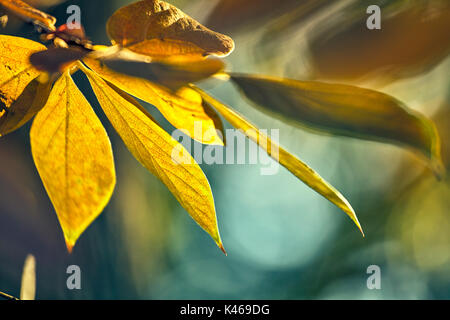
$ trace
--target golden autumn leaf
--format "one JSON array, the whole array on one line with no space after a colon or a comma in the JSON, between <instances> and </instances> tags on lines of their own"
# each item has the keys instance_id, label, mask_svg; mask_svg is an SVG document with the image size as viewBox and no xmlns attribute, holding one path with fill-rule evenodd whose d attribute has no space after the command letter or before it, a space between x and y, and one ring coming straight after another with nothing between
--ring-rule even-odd
<instances>
[{"instance_id":1,"label":"golden autumn leaf","mask_svg":"<svg viewBox=\"0 0 450 320\"><path fill-rule=\"evenodd\" d=\"M0 0L0 4L10 12L17 16L23 20L37 25L49 31L54 31L55 29L56 18L50 15L39 10L34 8L28 4L20 0Z\"/></svg>"},{"instance_id":2,"label":"golden autumn leaf","mask_svg":"<svg viewBox=\"0 0 450 320\"><path fill-rule=\"evenodd\" d=\"M34 256L30 254L26 258L23 269L22 276L20 295L20 300L35 300L36 286L36 261Z\"/></svg>"},{"instance_id":3,"label":"golden autumn leaf","mask_svg":"<svg viewBox=\"0 0 450 320\"><path fill-rule=\"evenodd\" d=\"M277 161L308 186L320 194L347 214L352 219L363 235L363 231L354 210L344 196L326 181L317 173L307 165L274 142L251 123L238 113L196 87L194 87L196 91L200 93L205 102L212 106L232 125L236 128L242 130L244 134L262 148L276 161Z\"/></svg>"},{"instance_id":4,"label":"golden autumn leaf","mask_svg":"<svg viewBox=\"0 0 450 320\"><path fill-rule=\"evenodd\" d=\"M31 109L37 112L39 101L41 100L43 91L37 81L30 83L40 75L40 72L31 65L29 61L30 54L46 49L43 45L36 42L19 37L0 35L0 131L1 136L15 129L23 123L16 117ZM26 105L34 103L34 106ZM14 110L9 110L13 107Z\"/></svg>"},{"instance_id":5,"label":"golden autumn leaf","mask_svg":"<svg viewBox=\"0 0 450 320\"><path fill-rule=\"evenodd\" d=\"M5 135L19 128L27 122L43 108L46 103L50 93L52 82L45 82L41 83L37 78L30 82L19 97L13 102L9 108L5 110L2 116L0 116L0 136Z\"/></svg>"},{"instance_id":6,"label":"golden autumn leaf","mask_svg":"<svg viewBox=\"0 0 450 320\"><path fill-rule=\"evenodd\" d=\"M181 59L168 58L163 61L153 61L150 57L135 53L126 49L122 49L106 56L101 53L97 60L99 60L109 68L117 72L145 79L169 88L175 90L184 85L206 79L224 70L224 63L218 59L204 59L188 61Z\"/></svg>"},{"instance_id":7,"label":"golden autumn leaf","mask_svg":"<svg viewBox=\"0 0 450 320\"><path fill-rule=\"evenodd\" d=\"M211 117L211 111L202 104L202 100L197 93L187 88L182 88L177 92L173 92L165 88L144 79L129 76L115 72L103 65L98 61L91 59L84 59L84 62L94 71L104 79L113 84L122 90L134 96L155 106L170 123L177 128L185 130L190 137L202 143L206 144L223 145L223 141L215 131L221 128L217 124L217 118Z\"/></svg>"},{"instance_id":8,"label":"golden autumn leaf","mask_svg":"<svg viewBox=\"0 0 450 320\"><path fill-rule=\"evenodd\" d=\"M115 171L111 145L105 130L86 99L76 85L67 71L54 85L47 103L34 119L30 133L32 155L42 181L55 209L63 231L69 252L81 234L102 211L111 197L115 184Z\"/></svg>"},{"instance_id":9,"label":"golden autumn leaf","mask_svg":"<svg viewBox=\"0 0 450 320\"><path fill-rule=\"evenodd\" d=\"M288 122L309 128L319 132L397 144L410 148L428 159L428 163L438 176L442 175L444 169L441 162L440 149L440 139L433 122L417 112L408 108L400 101L389 95L373 90L347 85L293 80L280 78L234 74L230 77L242 91L245 96L262 108L262 110L272 115L280 117Z\"/></svg>"},{"instance_id":10,"label":"golden autumn leaf","mask_svg":"<svg viewBox=\"0 0 450 320\"><path fill-rule=\"evenodd\" d=\"M121 8L114 13L107 22L107 33L114 44L118 44L136 52L156 58L165 58L179 55L184 56L199 57L208 55L225 56L232 52L235 44L230 37L213 31L205 27L175 7L163 1L157 0L142 0Z\"/></svg>"},{"instance_id":11,"label":"golden autumn leaf","mask_svg":"<svg viewBox=\"0 0 450 320\"><path fill-rule=\"evenodd\" d=\"M115 129L119 134L130 151L139 162L163 182L195 221L212 237L221 250L225 252L219 234L213 197L209 182L201 169L184 147L161 128L137 101L113 85L106 82L96 73L82 66L81 67L88 78L95 94L102 108ZM173 157L175 151L177 156Z\"/></svg>"}]
</instances>

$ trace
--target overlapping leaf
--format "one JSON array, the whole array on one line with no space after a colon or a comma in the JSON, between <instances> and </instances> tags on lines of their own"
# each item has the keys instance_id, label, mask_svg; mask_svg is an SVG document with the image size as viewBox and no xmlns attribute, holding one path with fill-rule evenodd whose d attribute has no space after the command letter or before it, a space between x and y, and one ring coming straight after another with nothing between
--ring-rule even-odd
<instances>
[{"instance_id":1,"label":"overlapping leaf","mask_svg":"<svg viewBox=\"0 0 450 320\"><path fill-rule=\"evenodd\" d=\"M97 61L90 59L84 59L86 64L103 78L128 93L155 106L171 124L177 128L185 130L189 136L198 141L207 144L223 145L223 142L216 132L216 130L221 128L220 122L215 116L211 117L211 110L203 105L201 99L196 92L186 88L174 93L165 88L146 80L129 76L112 71Z\"/></svg>"},{"instance_id":2,"label":"overlapping leaf","mask_svg":"<svg viewBox=\"0 0 450 320\"><path fill-rule=\"evenodd\" d=\"M236 128L240 129L253 141L263 148L268 154L311 188L320 194L346 213L350 217L363 234L361 226L353 209L343 195L327 182L316 172L300 160L290 153L285 150L265 135L256 127L235 111L210 96L198 88L195 88L202 96L206 103L210 104L228 121Z\"/></svg>"},{"instance_id":3,"label":"overlapping leaf","mask_svg":"<svg viewBox=\"0 0 450 320\"><path fill-rule=\"evenodd\" d=\"M46 49L43 45L33 41L18 37L0 35L0 135L4 135L18 128L31 118L45 103L48 94L49 84L41 84L37 79L40 72L31 65L28 58L34 53Z\"/></svg>"},{"instance_id":4,"label":"overlapping leaf","mask_svg":"<svg viewBox=\"0 0 450 320\"><path fill-rule=\"evenodd\" d=\"M241 75L235 74L231 78L248 98L262 108L262 110L279 117L289 122L310 128L321 132L403 145L419 152L426 157L436 174L441 175L443 169L440 156L440 140L433 122L420 114L406 107L403 103L388 95L372 90L346 85L311 82L256 76Z\"/></svg>"},{"instance_id":5,"label":"overlapping leaf","mask_svg":"<svg viewBox=\"0 0 450 320\"><path fill-rule=\"evenodd\" d=\"M51 92L48 102L35 118L30 132L32 155L41 178L58 216L63 232L69 252L81 234L102 211L111 197L115 183L115 174L112 148L105 130L89 104L77 87L67 71L56 83Z\"/></svg>"},{"instance_id":6,"label":"overlapping leaf","mask_svg":"<svg viewBox=\"0 0 450 320\"><path fill-rule=\"evenodd\" d=\"M188 61L181 59L168 58L163 61L155 61L144 55L138 54L129 50L112 47L99 49L93 54L98 56L97 60L104 64L109 68L117 72L128 75L145 79L164 86L174 90L178 89L184 85L206 79L224 70L224 63L218 59L204 59Z\"/></svg>"},{"instance_id":7,"label":"overlapping leaf","mask_svg":"<svg viewBox=\"0 0 450 320\"><path fill-rule=\"evenodd\" d=\"M41 83L38 79L33 79L27 86L22 93L11 105L0 118L0 136L5 135L19 128L27 122L43 108L48 99L51 87L51 82L45 82Z\"/></svg>"},{"instance_id":8,"label":"overlapping leaf","mask_svg":"<svg viewBox=\"0 0 450 320\"><path fill-rule=\"evenodd\" d=\"M82 58L89 53L86 50L77 48L51 48L51 49L40 51L35 53L30 56L30 61L36 69L50 73L57 73L62 72L76 61Z\"/></svg>"},{"instance_id":9,"label":"overlapping leaf","mask_svg":"<svg viewBox=\"0 0 450 320\"><path fill-rule=\"evenodd\" d=\"M199 166L183 146L157 125L150 115L131 97L113 85L106 82L97 74L83 67L83 70L87 76L102 108L110 121L136 159L163 182L192 217L214 240L220 248L224 250L219 234L212 192L208 180Z\"/></svg>"},{"instance_id":10,"label":"overlapping leaf","mask_svg":"<svg viewBox=\"0 0 450 320\"><path fill-rule=\"evenodd\" d=\"M198 57L209 55L226 56L234 49L234 41L227 36L213 31L205 27L175 7L163 1L157 0L143 0L121 8L110 17L107 24L107 32L113 43L118 44L136 52L158 58L165 58L179 55L184 56Z\"/></svg>"}]
</instances>

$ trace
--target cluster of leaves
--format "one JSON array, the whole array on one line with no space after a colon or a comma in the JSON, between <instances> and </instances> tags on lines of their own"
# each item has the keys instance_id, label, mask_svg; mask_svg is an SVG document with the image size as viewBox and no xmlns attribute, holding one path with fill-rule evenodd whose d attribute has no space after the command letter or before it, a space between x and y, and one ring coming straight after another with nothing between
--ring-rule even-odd
<instances>
[{"instance_id":1,"label":"cluster of leaves","mask_svg":"<svg viewBox=\"0 0 450 320\"><path fill-rule=\"evenodd\" d=\"M257 127L233 110L193 84L216 74L226 74L248 99L270 114L319 132L398 144L414 150L424 158L438 176L442 174L439 137L433 123L394 98L380 92L347 85L310 82L225 72L224 63L216 57L224 57L232 52L234 45L232 38L208 29L170 4L159 0L143 0L121 8L112 15L107 24L107 31L113 46L92 46L85 38L81 27L72 31L65 26L55 27L56 19L21 2L0 0L0 4L11 12L37 25L44 34L45 39L55 41L48 48L39 43L22 38L0 35L0 97L1 103L0 136L12 132L34 117L30 133L32 155L41 178L58 216L69 252L83 232L102 211L111 198L116 181L112 148L107 133L89 104L72 79L71 74L80 70L86 75L105 114L135 158L164 183L190 215L215 241L224 252L218 228L212 192L206 176L190 154L159 125L134 97L147 102L156 107L169 122L203 144L224 145L219 134L207 134L223 128L219 115L245 134L307 185L344 211L363 232L355 213L348 201L334 188L306 164L261 134ZM175 148L191 161L180 163L171 158ZM202 122L202 135L194 134L195 121Z\"/></svg>"}]
</instances>

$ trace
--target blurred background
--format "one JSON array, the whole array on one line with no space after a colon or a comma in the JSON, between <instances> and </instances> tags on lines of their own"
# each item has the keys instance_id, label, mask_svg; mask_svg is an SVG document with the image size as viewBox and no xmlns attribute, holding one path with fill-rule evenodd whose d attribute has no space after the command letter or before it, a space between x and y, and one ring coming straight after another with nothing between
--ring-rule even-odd
<instances>
[{"instance_id":1,"label":"blurred background","mask_svg":"<svg viewBox=\"0 0 450 320\"><path fill-rule=\"evenodd\" d=\"M114 147L117 175L117 185L111 201L103 213L82 235L71 255L67 253L59 223L32 161L29 142L29 124L0 140L0 290L18 297L23 262L28 253L35 255L37 263L37 299L450 299L450 178L440 181L409 151L394 146L346 138L316 135L287 125L258 111L248 104L230 84L213 81L202 85L211 93L243 114L261 128L280 129L280 143L311 166L343 193L355 209L366 234L364 239L347 217L282 167L275 176L261 176L259 165L226 165L202 166L210 182L214 194L221 236L229 256L224 256L207 234L199 228L165 187L132 157L111 127L98 105L84 75L77 73L74 78L108 130ZM194 0L176 1L169 1L207 26L233 37L237 48L226 60L229 70L286 77L347 83L375 89L393 95L436 121L443 145L443 158L448 168L450 161L450 40L450 4L449 0L369 1L382 8L382 31L370 31L365 27L367 1L277 0ZM54 1L35 0L28 2L53 5L44 10L65 22L67 4L78 4L82 10L82 22L89 37L97 44L108 44L104 26L109 16L118 8L133 1L106 0ZM79 265L82 273L82 289L71 291L66 288L66 267L73 264ZM31 27L10 20L10 24L0 32L37 39ZM368 265L378 265L381 269L381 290L369 290L366 285ZM147 108L170 133L174 128L148 103Z\"/></svg>"}]
</instances>

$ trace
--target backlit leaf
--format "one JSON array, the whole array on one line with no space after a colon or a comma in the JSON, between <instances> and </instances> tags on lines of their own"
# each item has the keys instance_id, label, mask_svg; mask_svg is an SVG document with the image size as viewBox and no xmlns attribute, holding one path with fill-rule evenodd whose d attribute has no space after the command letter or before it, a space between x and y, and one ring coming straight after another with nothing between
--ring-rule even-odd
<instances>
[{"instance_id":1,"label":"backlit leaf","mask_svg":"<svg viewBox=\"0 0 450 320\"><path fill-rule=\"evenodd\" d=\"M226 56L233 50L234 46L233 40L227 36L213 31L200 24L177 8L163 1L157 0L143 0L123 7L115 12L110 18L107 24L107 33L114 44L118 44L136 52L154 57L161 58L178 55L197 57L208 55Z\"/></svg>"},{"instance_id":2,"label":"backlit leaf","mask_svg":"<svg viewBox=\"0 0 450 320\"><path fill-rule=\"evenodd\" d=\"M105 130L86 99L78 89L67 71L55 84L51 92L48 102L35 118L30 132L31 144L33 158L46 190L55 209L62 228L69 252L81 234L103 210L112 195L115 183L115 174L112 150L110 142Z\"/></svg>"},{"instance_id":3,"label":"backlit leaf","mask_svg":"<svg viewBox=\"0 0 450 320\"><path fill-rule=\"evenodd\" d=\"M427 158L430 165L437 175L441 175L443 170L440 154L440 140L433 122L411 109L395 98L377 91L347 85L300 81L269 77L241 75L235 74L231 78L249 99L271 115L278 116L290 123L297 124L325 133L398 144L411 148Z\"/></svg>"},{"instance_id":4,"label":"backlit leaf","mask_svg":"<svg viewBox=\"0 0 450 320\"><path fill-rule=\"evenodd\" d=\"M190 137L205 144L209 144L224 145L221 139L216 132L217 127L216 124L217 120L210 117L210 111L202 104L202 100L196 92L188 88L183 88L175 93L165 88L146 80L129 76L112 71L97 61L92 59L85 59L84 62L93 70L106 80L128 93L155 106L170 123L177 128L185 130Z\"/></svg>"},{"instance_id":5,"label":"backlit leaf","mask_svg":"<svg viewBox=\"0 0 450 320\"><path fill-rule=\"evenodd\" d=\"M200 167L185 149L156 123L148 113L131 97L116 87L107 83L95 73L83 67L83 70L88 77L99 102L108 118L130 151L140 163L161 180L168 188L196 222L210 235L221 249L224 250L219 234L212 192L208 181ZM173 156L174 152L181 152L183 161Z\"/></svg>"},{"instance_id":6,"label":"backlit leaf","mask_svg":"<svg viewBox=\"0 0 450 320\"><path fill-rule=\"evenodd\" d=\"M196 82L211 77L211 76L224 70L224 63L218 59L205 59L189 61L182 59L166 59L163 61L152 61L149 57L135 53L126 49L122 49L116 53L98 59L109 68L117 72L145 79L159 84L175 90L188 83Z\"/></svg>"},{"instance_id":7,"label":"backlit leaf","mask_svg":"<svg viewBox=\"0 0 450 320\"><path fill-rule=\"evenodd\" d=\"M2 116L0 116L0 136L5 135L19 128L27 122L38 112L43 108L47 101L51 88L51 82L46 82L42 83L37 79L33 79L27 86L22 93L12 104L9 108L4 111Z\"/></svg>"},{"instance_id":8,"label":"backlit leaf","mask_svg":"<svg viewBox=\"0 0 450 320\"><path fill-rule=\"evenodd\" d=\"M17 125L7 125L5 129L5 119L13 103L15 108L30 108L22 103L31 103L34 98L33 92L36 92L38 83L29 84L39 76L40 72L30 64L29 59L30 55L38 51L46 49L43 45L33 41L18 37L0 35L0 125L1 129L0 134L3 135L15 129ZM26 88L27 88L25 95L21 97L21 101L15 104ZM20 107L16 107L19 103Z\"/></svg>"},{"instance_id":9,"label":"backlit leaf","mask_svg":"<svg viewBox=\"0 0 450 320\"><path fill-rule=\"evenodd\" d=\"M34 256L30 254L26 258L23 269L22 275L20 295L20 300L35 300L36 286L36 262Z\"/></svg>"},{"instance_id":10,"label":"backlit leaf","mask_svg":"<svg viewBox=\"0 0 450 320\"><path fill-rule=\"evenodd\" d=\"M14 14L25 21L33 23L49 31L55 30L56 18L34 8L28 4L20 0L0 0L0 4Z\"/></svg>"},{"instance_id":11,"label":"backlit leaf","mask_svg":"<svg viewBox=\"0 0 450 320\"><path fill-rule=\"evenodd\" d=\"M265 135L256 127L242 116L230 108L207 94L198 88L194 87L201 95L206 103L210 104L232 125L236 128L241 130L253 141L266 151L273 159L277 161L302 181L308 186L317 192L346 213L354 222L363 234L361 226L353 209L343 195L327 182L323 178L307 165L290 153L285 150Z\"/></svg>"}]
</instances>

